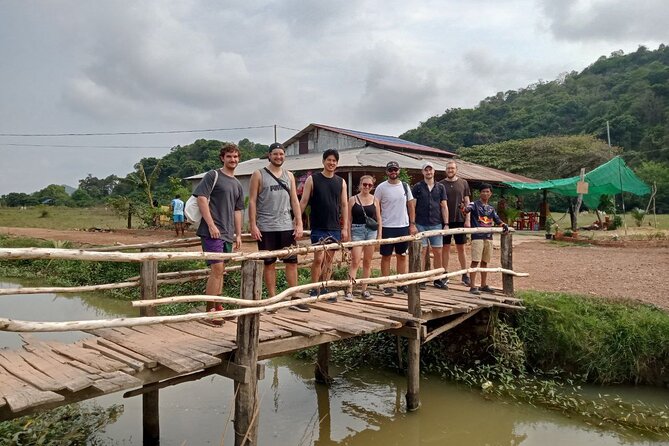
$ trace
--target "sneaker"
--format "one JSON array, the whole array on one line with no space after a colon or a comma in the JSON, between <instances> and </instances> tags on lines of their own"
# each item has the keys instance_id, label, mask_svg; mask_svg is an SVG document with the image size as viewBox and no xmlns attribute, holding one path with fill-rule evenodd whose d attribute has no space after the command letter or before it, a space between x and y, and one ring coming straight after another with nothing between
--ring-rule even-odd
<instances>
[{"instance_id":1,"label":"sneaker","mask_svg":"<svg viewBox=\"0 0 669 446\"><path fill-rule=\"evenodd\" d=\"M468 275L467 274L463 274L462 277L462 283L466 286L470 286L470 279Z\"/></svg>"},{"instance_id":2,"label":"sneaker","mask_svg":"<svg viewBox=\"0 0 669 446\"><path fill-rule=\"evenodd\" d=\"M472 287L471 289L470 287L469 293L475 295L481 295L481 292L478 287Z\"/></svg>"},{"instance_id":3,"label":"sneaker","mask_svg":"<svg viewBox=\"0 0 669 446\"><path fill-rule=\"evenodd\" d=\"M422 290L426 290L427 286L426 288L426 284L425 282L421 282L420 284L419 282L419 289Z\"/></svg>"},{"instance_id":4,"label":"sneaker","mask_svg":"<svg viewBox=\"0 0 669 446\"><path fill-rule=\"evenodd\" d=\"M399 286L398 288L397 286L397 291L401 293L408 293L408 287L406 286Z\"/></svg>"},{"instance_id":5,"label":"sneaker","mask_svg":"<svg viewBox=\"0 0 669 446\"><path fill-rule=\"evenodd\" d=\"M344 297L344 300L348 301L352 301L354 300L353 295L351 292L347 292ZM336 297L335 300L336 302Z\"/></svg>"},{"instance_id":6,"label":"sneaker","mask_svg":"<svg viewBox=\"0 0 669 446\"><path fill-rule=\"evenodd\" d=\"M210 324L219 326L224 324L225 321L222 319L209 319L206 321L210 323ZM207 311L209 312L213 312L220 311L223 309L221 305L215 305L217 306ZM220 310L218 309L220 306Z\"/></svg>"},{"instance_id":7,"label":"sneaker","mask_svg":"<svg viewBox=\"0 0 669 446\"><path fill-rule=\"evenodd\" d=\"M366 290L362 292L362 299L365 300L372 300L373 298L370 292Z\"/></svg>"},{"instance_id":8,"label":"sneaker","mask_svg":"<svg viewBox=\"0 0 669 446\"><path fill-rule=\"evenodd\" d=\"M383 294L386 296L393 296L394 292L393 294L392 288L391 288L388 287L383 289Z\"/></svg>"},{"instance_id":9,"label":"sneaker","mask_svg":"<svg viewBox=\"0 0 669 446\"><path fill-rule=\"evenodd\" d=\"M304 312L310 312L310 309L308 305L304 304L296 304L298 305L293 305L288 308L295 311Z\"/></svg>"},{"instance_id":10,"label":"sneaker","mask_svg":"<svg viewBox=\"0 0 669 446\"><path fill-rule=\"evenodd\" d=\"M447 291L448 287L447 284L442 281L444 280L438 279L433 282L434 287L435 287L439 289L446 289Z\"/></svg>"},{"instance_id":11,"label":"sneaker","mask_svg":"<svg viewBox=\"0 0 669 446\"><path fill-rule=\"evenodd\" d=\"M486 285L481 287L480 286L480 291L482 292L491 293L489 294L494 294L495 292L490 286Z\"/></svg>"},{"instance_id":12,"label":"sneaker","mask_svg":"<svg viewBox=\"0 0 669 446\"><path fill-rule=\"evenodd\" d=\"M312 297L317 297L319 294L317 289L311 289L309 292L309 296Z\"/></svg>"}]
</instances>

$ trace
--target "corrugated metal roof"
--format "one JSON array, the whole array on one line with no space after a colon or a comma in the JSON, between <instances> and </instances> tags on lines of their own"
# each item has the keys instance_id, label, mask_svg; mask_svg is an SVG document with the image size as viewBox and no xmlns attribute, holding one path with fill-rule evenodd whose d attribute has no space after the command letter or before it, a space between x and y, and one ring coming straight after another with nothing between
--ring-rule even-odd
<instances>
[{"instance_id":1,"label":"corrugated metal roof","mask_svg":"<svg viewBox=\"0 0 669 446\"><path fill-rule=\"evenodd\" d=\"M405 168L414 171L422 169L422 165L427 161L432 162L436 170L443 172L448 162L455 159L448 157L444 157L402 153L371 147L345 150L340 151L340 159L338 165L339 171L353 169L385 170L386 163L391 160L398 162L401 168ZM499 183L507 181L516 181L533 182L537 180L460 160L455 160L458 166L458 176L470 181L481 181ZM313 153L286 157L284 167L293 172L317 171L322 169L322 153ZM255 170L265 167L268 162L266 158L243 161L238 166L234 175L240 177L251 175ZM188 180L196 180L202 178L204 173L186 178Z\"/></svg>"},{"instance_id":2,"label":"corrugated metal roof","mask_svg":"<svg viewBox=\"0 0 669 446\"><path fill-rule=\"evenodd\" d=\"M455 154L441 149L419 144L392 136L376 134L354 130L341 128L325 125L312 123L285 142L283 146L287 146L298 140L303 135L310 132L316 128L320 128L360 139L382 148L397 149L406 149L412 151L416 151L448 156L455 156Z\"/></svg>"}]
</instances>

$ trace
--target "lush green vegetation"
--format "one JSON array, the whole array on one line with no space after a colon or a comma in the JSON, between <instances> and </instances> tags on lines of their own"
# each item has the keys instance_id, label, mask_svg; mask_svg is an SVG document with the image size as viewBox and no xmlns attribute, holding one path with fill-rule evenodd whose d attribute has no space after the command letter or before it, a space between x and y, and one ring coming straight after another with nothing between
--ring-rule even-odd
<instances>
[{"instance_id":1,"label":"lush green vegetation","mask_svg":"<svg viewBox=\"0 0 669 446\"><path fill-rule=\"evenodd\" d=\"M148 225L153 225L157 211L155 205L168 205L173 197L178 194L185 198L190 195L191 188L182 179L220 166L219 153L222 141L200 139L189 145L173 147L170 152L162 158L143 158L134 166L135 170L122 178L112 175L102 179L90 175L79 181L79 186L70 196L66 191L65 186L53 184L31 194L13 192L0 197L0 205L12 207L31 206L42 204L76 207L86 207L107 204L113 208L119 216L126 216L129 212L139 217ZM243 160L259 157L266 152L267 146L244 139L238 142Z\"/></svg>"},{"instance_id":2,"label":"lush green vegetation","mask_svg":"<svg viewBox=\"0 0 669 446\"><path fill-rule=\"evenodd\" d=\"M449 109L442 115L429 118L418 127L403 134L402 138L456 152L466 160L514 172L538 179L563 178L578 175L581 166L590 169L620 152L619 148L608 150L606 121L610 123L611 144L624 149L623 158L647 184L657 183L658 193L656 199L659 212L669 212L669 47L661 45L655 52L641 46L636 52L626 55L619 51L603 57L582 71L567 73L550 82L540 82L516 91L500 92L483 100L474 109ZM641 207L643 200L637 200L632 206Z\"/></svg>"},{"instance_id":3,"label":"lush green vegetation","mask_svg":"<svg viewBox=\"0 0 669 446\"><path fill-rule=\"evenodd\" d=\"M108 442L96 436L109 424L115 422L123 412L123 406L115 405L105 409L97 405L85 404L72 404L36 414L0 423L0 446L75 445L98 445L107 444Z\"/></svg>"},{"instance_id":4,"label":"lush green vegetation","mask_svg":"<svg viewBox=\"0 0 669 446\"><path fill-rule=\"evenodd\" d=\"M562 75L554 81L537 83L516 91L500 92L483 100L474 109L451 109L422 123L419 127L402 134L402 138L454 151L464 147L543 136L590 134L606 141L606 121L610 122L611 142L648 160L668 160L669 156L667 145L669 134L669 125L666 112L669 105L669 47L661 45L656 51L650 51L642 45L636 52L626 55L619 50L608 57L603 56L580 73L573 71Z\"/></svg>"}]
</instances>

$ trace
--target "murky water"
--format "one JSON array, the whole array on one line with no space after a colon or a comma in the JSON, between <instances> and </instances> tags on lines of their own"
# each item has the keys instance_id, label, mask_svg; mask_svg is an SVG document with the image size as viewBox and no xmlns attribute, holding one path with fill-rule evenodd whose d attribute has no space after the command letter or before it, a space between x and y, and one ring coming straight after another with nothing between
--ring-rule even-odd
<instances>
[{"instance_id":1,"label":"murky water","mask_svg":"<svg viewBox=\"0 0 669 446\"><path fill-rule=\"evenodd\" d=\"M335 383L329 388L313 383L313 365L287 357L266 361L266 377L259 385L261 404L259 423L259 444L315 446L340 445L390 446L395 445L542 445L669 445L669 441L650 439L638 434L624 434L595 428L584 423L547 410L487 399L478 392L433 378L421 379L421 410L407 414L404 408L406 378L390 371L336 371ZM232 381L214 376L160 390L161 444L165 446L234 444L231 411L233 406ZM91 294L85 296L53 295L0 297L0 316L33 320L65 320L106 318L137 313L128 304ZM122 445L141 445L141 398L123 399L120 393L96 399L104 407L118 402L125 406L125 412L118 422L110 426L102 436ZM625 394L631 399L640 399L649 403L666 403L669 399L669 391L661 389L591 388L592 392ZM13 348L21 344L17 334L0 333L0 345ZM84 337L81 333L33 335L66 341ZM0 287L16 287L15 283L0 281Z\"/></svg>"}]
</instances>

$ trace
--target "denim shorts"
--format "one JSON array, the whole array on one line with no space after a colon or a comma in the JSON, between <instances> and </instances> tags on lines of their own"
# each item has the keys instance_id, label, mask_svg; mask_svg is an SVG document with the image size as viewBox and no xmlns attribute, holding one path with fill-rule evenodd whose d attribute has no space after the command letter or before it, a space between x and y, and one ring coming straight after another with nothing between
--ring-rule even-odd
<instances>
[{"instance_id":1,"label":"denim shorts","mask_svg":"<svg viewBox=\"0 0 669 446\"><path fill-rule=\"evenodd\" d=\"M437 236L432 236L428 238L422 238L421 240L423 248L427 246L429 240L429 245L432 247L438 248L443 246L443 235L435 235ZM439 230L443 229L443 225L439 224L435 225L424 225L416 224L416 229L417 227L418 232L422 232L435 230Z\"/></svg>"},{"instance_id":2,"label":"denim shorts","mask_svg":"<svg viewBox=\"0 0 669 446\"><path fill-rule=\"evenodd\" d=\"M341 230L331 230L315 229L311 229L311 235L310 237L312 245L321 244L336 243L341 241Z\"/></svg>"},{"instance_id":3,"label":"denim shorts","mask_svg":"<svg viewBox=\"0 0 669 446\"><path fill-rule=\"evenodd\" d=\"M377 236L377 231L368 229L365 224L351 224L351 240L353 241L376 240Z\"/></svg>"}]
</instances>

